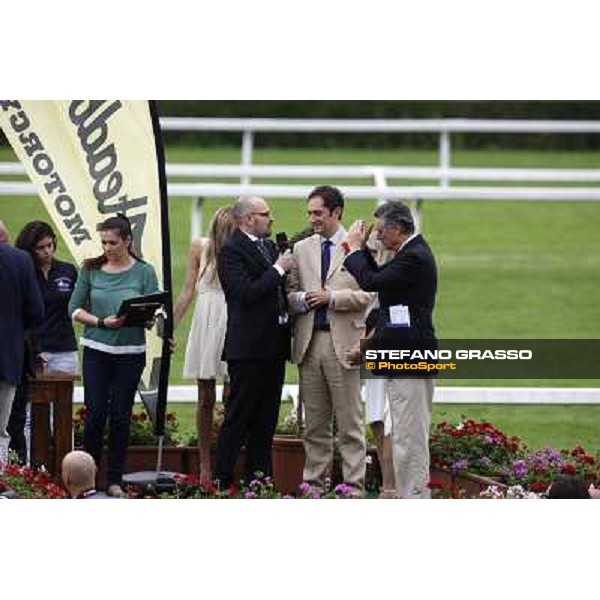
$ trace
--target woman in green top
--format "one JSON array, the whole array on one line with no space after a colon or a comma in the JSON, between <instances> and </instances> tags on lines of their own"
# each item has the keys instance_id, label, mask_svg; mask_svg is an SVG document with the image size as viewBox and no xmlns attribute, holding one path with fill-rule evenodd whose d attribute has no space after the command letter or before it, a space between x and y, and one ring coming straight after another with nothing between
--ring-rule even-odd
<instances>
[{"instance_id":1,"label":"woman in green top","mask_svg":"<svg viewBox=\"0 0 600 600\"><path fill-rule=\"evenodd\" d=\"M85 325L82 341L83 357L84 400L86 408L86 418L84 432L84 450L92 455L98 466L100 462L107 416L110 424L107 466L107 494L115 496L123 495L121 484L124 463L129 439L130 419L134 398L145 363L145 330L140 327L122 327L123 319L116 316L123 300L158 291L157 279L153 267L136 256L132 249L132 230L128 219L123 214L103 221L99 228L104 254L85 261L68 309L73 319Z\"/></svg>"}]
</instances>

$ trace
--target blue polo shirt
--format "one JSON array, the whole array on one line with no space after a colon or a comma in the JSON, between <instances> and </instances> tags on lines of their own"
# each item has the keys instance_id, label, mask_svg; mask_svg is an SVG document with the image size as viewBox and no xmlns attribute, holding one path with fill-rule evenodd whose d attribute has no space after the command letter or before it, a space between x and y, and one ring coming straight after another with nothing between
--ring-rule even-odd
<instances>
[{"instance_id":1,"label":"blue polo shirt","mask_svg":"<svg viewBox=\"0 0 600 600\"><path fill-rule=\"evenodd\" d=\"M45 317L35 331L37 350L41 352L68 352L78 350L72 322L68 309L69 304L77 279L77 269L71 264L53 258L47 280L40 269L36 269L38 284L43 298L45 310Z\"/></svg>"}]
</instances>

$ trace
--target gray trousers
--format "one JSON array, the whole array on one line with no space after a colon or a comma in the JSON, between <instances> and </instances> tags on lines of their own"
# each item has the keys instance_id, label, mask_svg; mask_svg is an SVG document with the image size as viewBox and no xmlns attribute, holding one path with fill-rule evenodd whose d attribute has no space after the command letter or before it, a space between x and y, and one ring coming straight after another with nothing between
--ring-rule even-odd
<instances>
[{"instance_id":1,"label":"gray trousers","mask_svg":"<svg viewBox=\"0 0 600 600\"><path fill-rule=\"evenodd\" d=\"M430 478L429 436L434 386L434 378L400 378L387 380L387 387L392 423L393 462L398 496L402 498L415 499L431 497L428 485Z\"/></svg>"},{"instance_id":2,"label":"gray trousers","mask_svg":"<svg viewBox=\"0 0 600 600\"><path fill-rule=\"evenodd\" d=\"M10 438L6 429L9 419L16 390L16 386L4 382L0 382L0 462L5 462L8 457L8 449Z\"/></svg>"}]
</instances>

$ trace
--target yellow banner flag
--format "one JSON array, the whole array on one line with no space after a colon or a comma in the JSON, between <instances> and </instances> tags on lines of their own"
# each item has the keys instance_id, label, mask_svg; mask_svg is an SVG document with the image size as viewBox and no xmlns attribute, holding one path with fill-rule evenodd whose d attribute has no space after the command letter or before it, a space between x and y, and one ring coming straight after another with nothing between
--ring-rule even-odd
<instances>
[{"instance_id":1,"label":"yellow banner flag","mask_svg":"<svg viewBox=\"0 0 600 600\"><path fill-rule=\"evenodd\" d=\"M157 115L153 104L146 101L102 100L48 101L14 101L0 101L0 125L38 191L50 215L76 261L80 264L86 259L102 254L97 225L117 213L125 213L132 225L134 250L155 268L160 286L166 291L171 292L168 216L163 152ZM171 308L169 300L167 321L160 323L161 338L156 330L147 333L147 363L139 391L154 421L157 434L163 434L169 364L169 355L165 338L170 337L172 330Z\"/></svg>"}]
</instances>

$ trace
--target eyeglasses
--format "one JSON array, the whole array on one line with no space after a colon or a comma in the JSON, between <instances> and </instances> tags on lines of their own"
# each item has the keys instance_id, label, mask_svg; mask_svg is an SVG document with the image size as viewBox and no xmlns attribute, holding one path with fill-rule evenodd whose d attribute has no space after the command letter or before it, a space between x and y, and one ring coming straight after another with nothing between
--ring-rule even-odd
<instances>
[{"instance_id":1,"label":"eyeglasses","mask_svg":"<svg viewBox=\"0 0 600 600\"><path fill-rule=\"evenodd\" d=\"M264 217L270 217L271 215L270 211L266 211L264 212L251 212L250 214L254 215L258 215Z\"/></svg>"}]
</instances>

